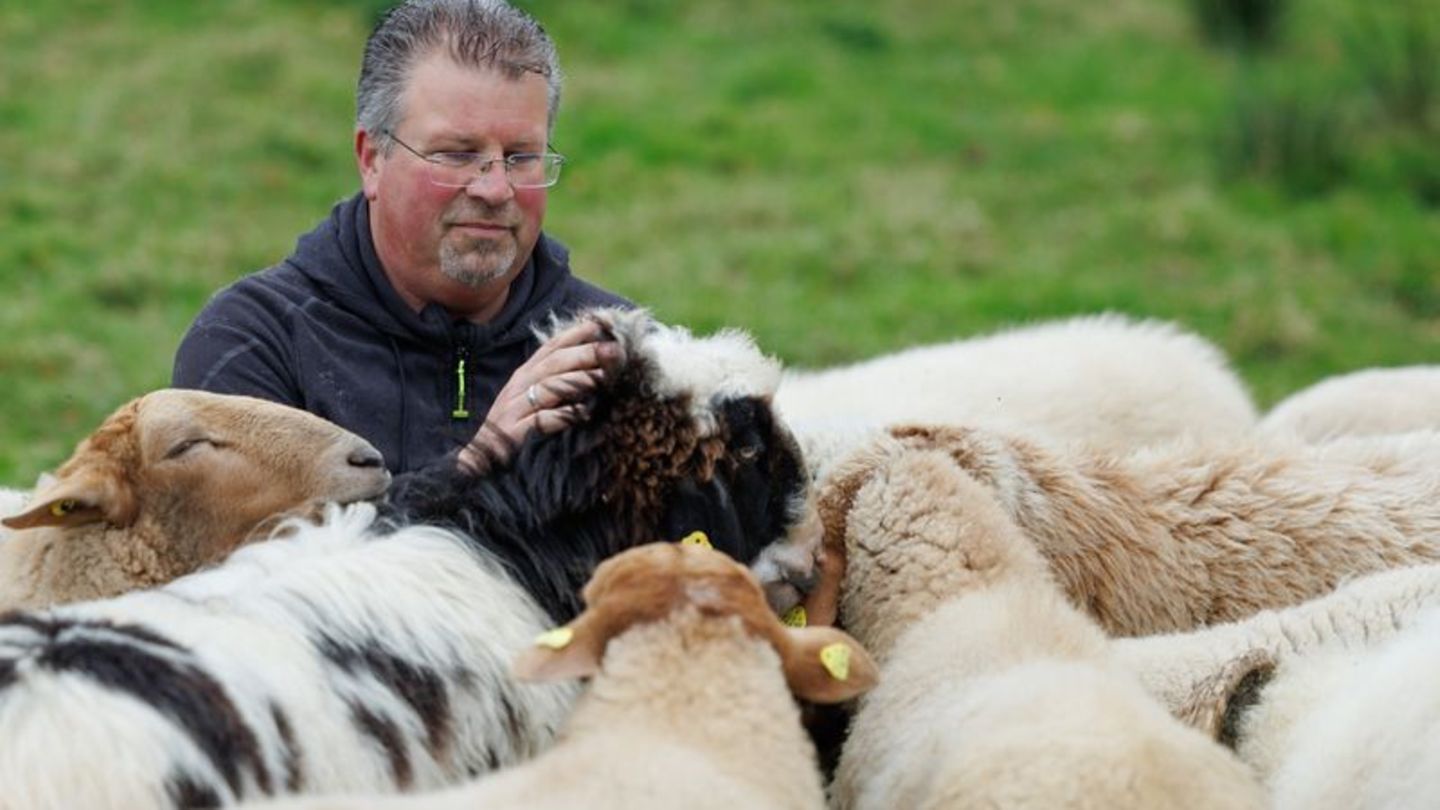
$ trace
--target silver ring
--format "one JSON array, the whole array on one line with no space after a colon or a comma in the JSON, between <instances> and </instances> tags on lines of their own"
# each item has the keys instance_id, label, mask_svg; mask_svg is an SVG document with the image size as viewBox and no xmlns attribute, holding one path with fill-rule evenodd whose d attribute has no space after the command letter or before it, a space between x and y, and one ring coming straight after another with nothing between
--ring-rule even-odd
<instances>
[{"instance_id":1,"label":"silver ring","mask_svg":"<svg viewBox=\"0 0 1440 810\"><path fill-rule=\"evenodd\" d=\"M526 398L533 410L538 411L542 408L541 407L539 402L535 384L531 384L526 391Z\"/></svg>"}]
</instances>

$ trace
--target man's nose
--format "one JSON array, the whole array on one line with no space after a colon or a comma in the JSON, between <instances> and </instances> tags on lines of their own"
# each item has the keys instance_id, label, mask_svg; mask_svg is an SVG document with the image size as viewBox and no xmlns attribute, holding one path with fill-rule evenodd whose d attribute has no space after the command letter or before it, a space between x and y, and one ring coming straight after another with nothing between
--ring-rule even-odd
<instances>
[{"instance_id":1,"label":"man's nose","mask_svg":"<svg viewBox=\"0 0 1440 810\"><path fill-rule=\"evenodd\" d=\"M513 190L508 177L505 163L500 159L495 159L485 164L466 187L466 193L471 196L476 197L489 201L502 201L513 196Z\"/></svg>"}]
</instances>

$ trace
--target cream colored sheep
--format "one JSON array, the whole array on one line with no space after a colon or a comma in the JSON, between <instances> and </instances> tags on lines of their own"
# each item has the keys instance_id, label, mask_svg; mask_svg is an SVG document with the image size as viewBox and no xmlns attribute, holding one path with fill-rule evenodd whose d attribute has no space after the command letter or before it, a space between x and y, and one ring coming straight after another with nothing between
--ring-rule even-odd
<instances>
[{"instance_id":1,"label":"cream colored sheep","mask_svg":"<svg viewBox=\"0 0 1440 810\"><path fill-rule=\"evenodd\" d=\"M29 500L32 494L32 490L25 490L0 487L0 520L14 514L18 514ZM9 534L9 528L0 523L0 542Z\"/></svg>"},{"instance_id":2,"label":"cream colored sheep","mask_svg":"<svg viewBox=\"0 0 1440 810\"><path fill-rule=\"evenodd\" d=\"M855 433L856 428L915 422L975 426L1062 443L1080 441L1111 451L1127 451L1189 434L1213 437L1244 435L1253 429L1258 415L1249 394L1217 348L1200 337L1161 321L1138 321L1112 314L1043 323L975 338L913 348L847 366L817 371L787 370L776 395L777 408L798 436L817 475L858 443L837 441L831 434Z\"/></svg>"},{"instance_id":3,"label":"cream colored sheep","mask_svg":"<svg viewBox=\"0 0 1440 810\"><path fill-rule=\"evenodd\" d=\"M121 407L78 447L73 456L35 490L27 505L2 521L11 531L0 542L0 608L33 607L106 596L163 583L215 561L286 513L306 511L325 501L349 502L382 495L390 480L378 452L364 440L312 414L253 398L168 389L150 393Z\"/></svg>"},{"instance_id":4,"label":"cream colored sheep","mask_svg":"<svg viewBox=\"0 0 1440 810\"><path fill-rule=\"evenodd\" d=\"M1407 367L1369 369L1331 377L1289 396L1273 407L1258 424L1262 433L1285 436L1292 435L1314 443L1340 436L1387 434L1440 429L1440 365L1419 365Z\"/></svg>"},{"instance_id":5,"label":"cream colored sheep","mask_svg":"<svg viewBox=\"0 0 1440 810\"><path fill-rule=\"evenodd\" d=\"M982 487L946 453L884 441L841 465L820 497L829 537L844 543L828 550L845 561L840 613L843 625L881 662L881 684L860 701L832 788L832 805L840 810L1007 808L1260 808L1264 796L1244 767L1220 746L1170 717L1131 675L1109 663L1107 637L1093 621L1068 604L1043 559Z\"/></svg>"},{"instance_id":6,"label":"cream colored sheep","mask_svg":"<svg viewBox=\"0 0 1440 810\"><path fill-rule=\"evenodd\" d=\"M1266 611L1244 620L1191 632L1116 641L1116 658L1179 716L1231 746L1271 789L1278 808L1426 807L1440 788L1440 692L1434 684L1440 676L1440 565L1427 565L1373 574L1345 584L1333 593L1281 611Z\"/></svg>"},{"instance_id":7,"label":"cream colored sheep","mask_svg":"<svg viewBox=\"0 0 1440 810\"><path fill-rule=\"evenodd\" d=\"M1227 621L1324 594L1354 575L1440 559L1440 477L1434 472L1440 455L1440 433L1410 434L1396 439L1342 442L1317 448L1247 444L1223 445L1183 442L1119 458L1081 450L1053 450L1019 438L965 428L911 427L891 431L907 447L944 451L1001 506L1045 556L1071 600L1092 614L1111 635L1145 635Z\"/></svg>"},{"instance_id":8,"label":"cream colored sheep","mask_svg":"<svg viewBox=\"0 0 1440 810\"><path fill-rule=\"evenodd\" d=\"M824 800L814 749L801 727L792 694L830 703L851 698L874 683L874 665L850 637L830 628L786 629L773 616L756 581L743 567L712 550L677 544L653 544L627 551L601 564L585 589L586 611L564 628L545 635L516 662L517 675L533 679L594 677L553 748L533 761L472 784L436 793L397 798L320 798L263 806L277 810L361 808L422 809L500 808L625 810L823 808Z\"/></svg>"}]
</instances>

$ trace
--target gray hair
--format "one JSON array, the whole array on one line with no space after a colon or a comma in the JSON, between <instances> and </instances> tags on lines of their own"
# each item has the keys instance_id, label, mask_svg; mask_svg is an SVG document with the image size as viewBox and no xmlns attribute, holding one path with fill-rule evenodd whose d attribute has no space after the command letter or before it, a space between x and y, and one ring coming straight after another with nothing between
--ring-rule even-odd
<instances>
[{"instance_id":1,"label":"gray hair","mask_svg":"<svg viewBox=\"0 0 1440 810\"><path fill-rule=\"evenodd\" d=\"M398 125L410 74L416 62L443 47L458 65L499 70L512 81L527 72L540 74L547 80L547 132L552 132L559 105L562 76L554 43L535 18L501 0L407 0L386 12L366 42L356 96L356 125L381 141L387 151L392 141L386 134Z\"/></svg>"}]
</instances>

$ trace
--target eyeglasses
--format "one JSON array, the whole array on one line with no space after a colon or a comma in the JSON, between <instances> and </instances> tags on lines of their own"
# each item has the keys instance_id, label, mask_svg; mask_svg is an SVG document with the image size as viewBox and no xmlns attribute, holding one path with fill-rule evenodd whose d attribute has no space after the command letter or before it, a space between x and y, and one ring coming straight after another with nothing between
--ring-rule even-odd
<instances>
[{"instance_id":1,"label":"eyeglasses","mask_svg":"<svg viewBox=\"0 0 1440 810\"><path fill-rule=\"evenodd\" d=\"M517 189L547 188L557 184L565 157L558 153L516 153L501 157L489 158L479 153L446 151L422 153L399 139L392 130L385 129L381 132L425 163L428 180L435 185L452 188L466 188L478 177L488 173L493 164L501 163L511 187Z\"/></svg>"}]
</instances>

